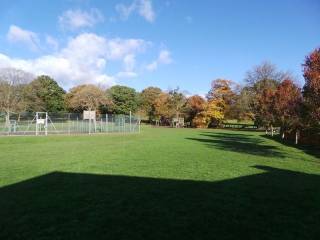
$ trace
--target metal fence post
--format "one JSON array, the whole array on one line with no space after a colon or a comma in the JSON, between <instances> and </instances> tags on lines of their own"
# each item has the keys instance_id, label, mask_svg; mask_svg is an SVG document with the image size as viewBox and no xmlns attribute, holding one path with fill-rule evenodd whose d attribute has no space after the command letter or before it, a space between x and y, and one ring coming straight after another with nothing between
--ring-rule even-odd
<instances>
[{"instance_id":1,"label":"metal fence post","mask_svg":"<svg viewBox=\"0 0 320 240\"><path fill-rule=\"evenodd\" d=\"M106 114L106 122L105 131L108 132L108 114Z\"/></svg>"},{"instance_id":2,"label":"metal fence post","mask_svg":"<svg viewBox=\"0 0 320 240\"><path fill-rule=\"evenodd\" d=\"M68 133L70 136L70 116L71 114L69 112L68 117Z\"/></svg>"},{"instance_id":3,"label":"metal fence post","mask_svg":"<svg viewBox=\"0 0 320 240\"><path fill-rule=\"evenodd\" d=\"M132 132L131 121L132 123L132 114L130 110L129 121L129 131Z\"/></svg>"}]
</instances>

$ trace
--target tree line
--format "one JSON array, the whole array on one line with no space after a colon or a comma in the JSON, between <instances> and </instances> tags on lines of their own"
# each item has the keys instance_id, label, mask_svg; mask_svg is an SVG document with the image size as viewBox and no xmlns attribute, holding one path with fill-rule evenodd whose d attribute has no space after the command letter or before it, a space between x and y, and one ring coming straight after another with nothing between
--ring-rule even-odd
<instances>
[{"instance_id":1,"label":"tree line","mask_svg":"<svg viewBox=\"0 0 320 240\"><path fill-rule=\"evenodd\" d=\"M225 120L230 119L241 121L252 121L258 126L272 129L276 126L280 128L282 138L289 138L293 135L300 136L302 132L319 133L320 123L320 47L307 56L302 66L305 83L302 89L297 85L290 73L279 70L273 64L266 62L254 67L246 73L243 87L229 79L217 79L211 82L211 88L205 97L197 95L187 96L177 88L169 91L164 91L157 87L148 87L139 92L132 88L118 85L105 89L100 86L89 84L75 86L67 92L50 76L42 76L34 77L30 74L20 70L8 68L0 70L0 111L7 113L34 112L38 111L55 112L80 112L91 109L103 113L124 114L135 113L143 116L146 121L158 121L164 125L169 125L173 118L183 117L191 127L216 127L221 125Z\"/></svg>"}]
</instances>

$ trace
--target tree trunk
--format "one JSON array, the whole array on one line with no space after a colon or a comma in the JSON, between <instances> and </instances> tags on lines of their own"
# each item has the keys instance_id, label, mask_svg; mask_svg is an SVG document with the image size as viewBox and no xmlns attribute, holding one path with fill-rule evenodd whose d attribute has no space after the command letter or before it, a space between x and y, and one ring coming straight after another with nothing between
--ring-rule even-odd
<instances>
[{"instance_id":1,"label":"tree trunk","mask_svg":"<svg viewBox=\"0 0 320 240\"><path fill-rule=\"evenodd\" d=\"M271 125L271 135L273 138L274 132L273 125Z\"/></svg>"},{"instance_id":2,"label":"tree trunk","mask_svg":"<svg viewBox=\"0 0 320 240\"><path fill-rule=\"evenodd\" d=\"M299 139L299 130L296 130L295 139L295 143L297 146Z\"/></svg>"},{"instance_id":3,"label":"tree trunk","mask_svg":"<svg viewBox=\"0 0 320 240\"><path fill-rule=\"evenodd\" d=\"M179 126L179 113L177 110L176 114L176 118L177 122L175 124L177 125L174 127L178 128Z\"/></svg>"},{"instance_id":4,"label":"tree trunk","mask_svg":"<svg viewBox=\"0 0 320 240\"><path fill-rule=\"evenodd\" d=\"M6 113L6 123L5 124L8 129L10 126L10 113L8 110Z\"/></svg>"}]
</instances>

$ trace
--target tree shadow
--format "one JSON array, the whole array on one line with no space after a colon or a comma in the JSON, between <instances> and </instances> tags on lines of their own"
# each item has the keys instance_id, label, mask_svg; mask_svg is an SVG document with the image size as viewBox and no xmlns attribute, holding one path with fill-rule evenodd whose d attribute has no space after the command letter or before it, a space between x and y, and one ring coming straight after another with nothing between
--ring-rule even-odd
<instances>
[{"instance_id":1,"label":"tree shadow","mask_svg":"<svg viewBox=\"0 0 320 240\"><path fill-rule=\"evenodd\" d=\"M265 144L262 138L257 138L256 135L247 134L227 133L212 132L210 133L207 132L199 135L202 137L196 138L185 138L187 139L201 142L205 144L209 147L217 148L218 149L256 155L271 157L285 157L285 154L279 150L279 148L275 146Z\"/></svg>"},{"instance_id":2,"label":"tree shadow","mask_svg":"<svg viewBox=\"0 0 320 240\"><path fill-rule=\"evenodd\" d=\"M303 151L304 152L309 155L311 155L315 157L320 159L320 148L318 145L318 147L309 145L299 144L297 145L292 142L284 140L281 139L280 135L276 135L272 137L272 136L267 135L263 135L264 138L272 140L282 144L286 146L288 146L296 148ZM320 160L319 159L319 164L320 162Z\"/></svg>"},{"instance_id":3,"label":"tree shadow","mask_svg":"<svg viewBox=\"0 0 320 240\"><path fill-rule=\"evenodd\" d=\"M319 225L320 221L320 176L289 171L259 166L254 166L262 173L217 182L165 179L138 177L87 174L55 172L18 183L0 188L0 239L131 239L273 239L317 239L320 235Z\"/></svg>"},{"instance_id":4,"label":"tree shadow","mask_svg":"<svg viewBox=\"0 0 320 240\"><path fill-rule=\"evenodd\" d=\"M222 136L220 135L225 136L229 136L234 137L238 136L241 137L248 136L246 137L257 136L253 134L249 134L247 131L233 130L228 130L230 129L226 130L229 132L221 132L203 131L202 134L205 135L210 135L212 134ZM236 133L239 132L241 133Z\"/></svg>"}]
</instances>

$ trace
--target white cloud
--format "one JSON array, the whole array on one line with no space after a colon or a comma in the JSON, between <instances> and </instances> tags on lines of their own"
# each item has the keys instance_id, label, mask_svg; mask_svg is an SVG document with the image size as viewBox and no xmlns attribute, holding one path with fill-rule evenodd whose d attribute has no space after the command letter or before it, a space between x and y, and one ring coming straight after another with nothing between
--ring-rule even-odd
<instances>
[{"instance_id":1,"label":"white cloud","mask_svg":"<svg viewBox=\"0 0 320 240\"><path fill-rule=\"evenodd\" d=\"M76 30L76 29L92 27L98 23L104 21L104 18L101 12L97 9L94 8L89 11L83 11L79 9L73 10L68 10L64 12L60 17L59 15L59 23L62 29L67 30Z\"/></svg>"},{"instance_id":2,"label":"white cloud","mask_svg":"<svg viewBox=\"0 0 320 240\"><path fill-rule=\"evenodd\" d=\"M147 65L146 68L148 71L154 71L158 68L158 64L157 61L153 61L153 62Z\"/></svg>"},{"instance_id":3,"label":"white cloud","mask_svg":"<svg viewBox=\"0 0 320 240\"><path fill-rule=\"evenodd\" d=\"M40 41L40 35L34 32L28 30L22 29L22 28L15 25L11 25L8 31L7 36L7 40L11 43L19 43L24 45L27 46L30 50L38 52L52 50L56 51L59 47L59 44L57 40L53 37L49 35L45 35L45 38L42 40L46 42L44 42Z\"/></svg>"},{"instance_id":4,"label":"white cloud","mask_svg":"<svg viewBox=\"0 0 320 240\"><path fill-rule=\"evenodd\" d=\"M163 51L160 51L158 59L158 63L163 64L168 64L172 63L172 60L170 51L166 50L161 50Z\"/></svg>"},{"instance_id":5,"label":"white cloud","mask_svg":"<svg viewBox=\"0 0 320 240\"><path fill-rule=\"evenodd\" d=\"M131 14L132 12L136 10L136 2L134 1L133 3L127 6L124 4L117 4L116 7L116 11L119 13L122 20L127 20Z\"/></svg>"},{"instance_id":6,"label":"white cloud","mask_svg":"<svg viewBox=\"0 0 320 240\"><path fill-rule=\"evenodd\" d=\"M15 25L11 25L7 34L7 39L9 42L16 43L21 43L27 45L31 50L36 51L40 49L39 44L39 39L37 34L31 31L27 30L25 30Z\"/></svg>"},{"instance_id":7,"label":"white cloud","mask_svg":"<svg viewBox=\"0 0 320 240\"><path fill-rule=\"evenodd\" d=\"M155 18L155 14L153 10L152 3L150 0L140 0L139 13L142 16L148 21L151 22L153 22Z\"/></svg>"},{"instance_id":8,"label":"white cloud","mask_svg":"<svg viewBox=\"0 0 320 240\"><path fill-rule=\"evenodd\" d=\"M47 35L46 38L46 42L49 47L56 51L57 49L58 51L59 45L59 44L57 40L53 37L49 35Z\"/></svg>"},{"instance_id":9,"label":"white cloud","mask_svg":"<svg viewBox=\"0 0 320 240\"><path fill-rule=\"evenodd\" d=\"M125 56L123 61L124 63L124 69L127 71L132 71L134 69L135 65L135 56L132 54L127 55Z\"/></svg>"},{"instance_id":10,"label":"white cloud","mask_svg":"<svg viewBox=\"0 0 320 240\"><path fill-rule=\"evenodd\" d=\"M135 56L134 54L127 54L123 59L123 67L124 71L120 71L116 76L119 78L134 78L138 76L138 74L134 71L136 63Z\"/></svg>"},{"instance_id":11,"label":"white cloud","mask_svg":"<svg viewBox=\"0 0 320 240\"><path fill-rule=\"evenodd\" d=\"M124 58L124 57L132 52L144 52L148 46L152 44L141 39L124 39L116 38L111 40L107 42L108 49L107 53L109 58L114 60L118 60Z\"/></svg>"},{"instance_id":12,"label":"white cloud","mask_svg":"<svg viewBox=\"0 0 320 240\"><path fill-rule=\"evenodd\" d=\"M125 72L121 72L117 73L116 77L117 76L119 78L134 78L138 76L139 75L135 72L129 71L123 71Z\"/></svg>"},{"instance_id":13,"label":"white cloud","mask_svg":"<svg viewBox=\"0 0 320 240\"><path fill-rule=\"evenodd\" d=\"M66 47L52 54L45 55L34 59L28 59L12 58L0 53L0 68L5 67L13 67L27 71L36 75L45 74L49 75L56 79L66 89L78 84L89 83L101 84L107 86L115 84L117 78L130 77L135 77L138 75L134 72L135 64L135 56L140 53L148 46L148 42L141 39L110 39L91 33L84 33L70 39ZM114 76L111 76L106 73L106 69L108 61L115 61L122 62L124 69Z\"/></svg>"},{"instance_id":14,"label":"white cloud","mask_svg":"<svg viewBox=\"0 0 320 240\"><path fill-rule=\"evenodd\" d=\"M167 50L161 50L157 59L151 63L146 66L146 69L149 71L155 71L158 67L159 65L166 64L171 64L173 61L171 57L171 52Z\"/></svg>"},{"instance_id":15,"label":"white cloud","mask_svg":"<svg viewBox=\"0 0 320 240\"><path fill-rule=\"evenodd\" d=\"M151 0L134 0L131 4L127 5L123 4L117 4L116 7L116 11L119 13L122 20L127 20L130 16L133 13L137 13L147 21L150 22L154 22L156 15L153 9L152 2Z\"/></svg>"}]
</instances>

